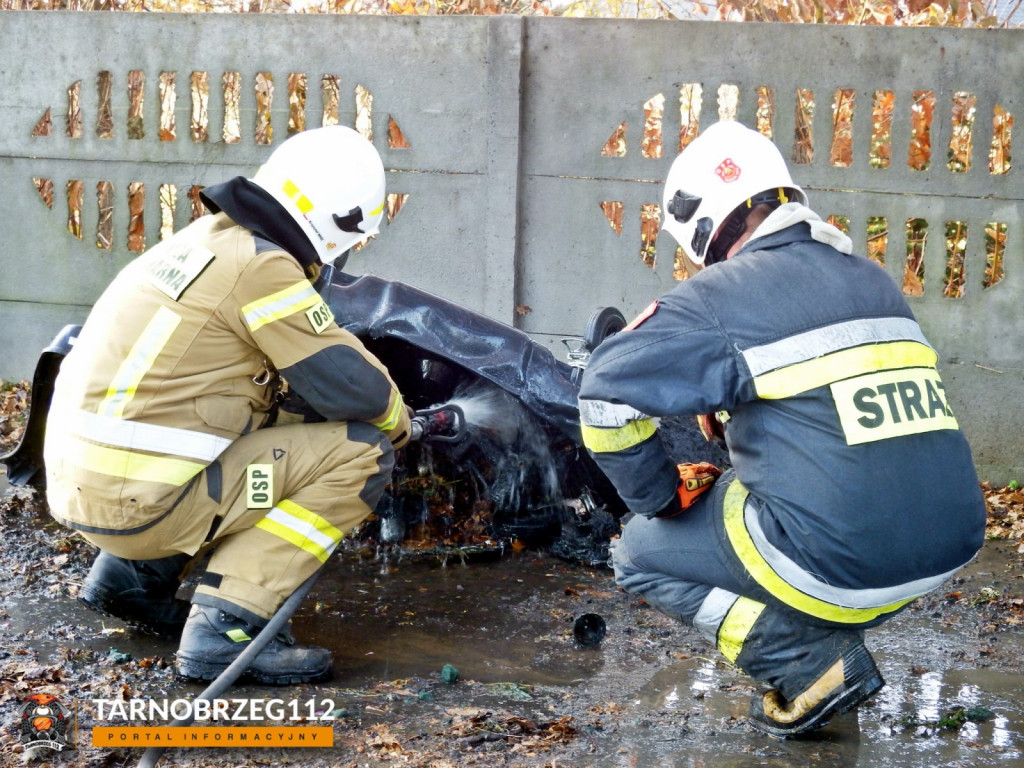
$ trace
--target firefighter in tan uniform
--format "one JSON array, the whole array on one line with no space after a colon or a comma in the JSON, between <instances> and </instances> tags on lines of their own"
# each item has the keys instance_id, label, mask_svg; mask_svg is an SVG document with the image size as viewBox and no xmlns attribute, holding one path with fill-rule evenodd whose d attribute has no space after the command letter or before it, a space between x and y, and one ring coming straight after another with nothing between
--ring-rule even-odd
<instances>
[{"instance_id":1,"label":"firefighter in tan uniform","mask_svg":"<svg viewBox=\"0 0 1024 768\"><path fill-rule=\"evenodd\" d=\"M339 327L314 286L322 263L331 263L360 240L377 232L385 201L384 167L373 145L351 129L333 126L302 132L282 143L252 180L240 177L203 190L204 202L212 212L143 254L121 271L95 305L57 379L45 443L48 498L53 516L101 549L80 595L90 606L161 634L182 631L176 670L184 678L212 680L230 664L288 596L326 561L345 533L371 513L393 468L393 449L408 440L410 415L387 370L354 336ZM326 679L333 661L326 649L300 647L285 637L272 640L248 671L259 682L284 684ZM174 596L186 567L205 553L212 552L190 607ZM293 398L319 414L315 421L272 416L278 401L285 412Z\"/></svg>"}]
</instances>

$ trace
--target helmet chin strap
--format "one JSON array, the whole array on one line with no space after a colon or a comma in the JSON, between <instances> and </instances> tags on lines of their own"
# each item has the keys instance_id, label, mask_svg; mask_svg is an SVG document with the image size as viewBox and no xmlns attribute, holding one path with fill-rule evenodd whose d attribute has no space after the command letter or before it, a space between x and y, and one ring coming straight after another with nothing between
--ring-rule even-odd
<instances>
[{"instance_id":1,"label":"helmet chin strap","mask_svg":"<svg viewBox=\"0 0 1024 768\"><path fill-rule=\"evenodd\" d=\"M730 249L746 230L746 219L751 209L740 206L723 222L718 232L708 247L708 252L704 262L708 265L718 263L726 260Z\"/></svg>"},{"instance_id":2,"label":"helmet chin strap","mask_svg":"<svg viewBox=\"0 0 1024 768\"><path fill-rule=\"evenodd\" d=\"M729 251L744 233L746 229L747 218L753 209L760 205L768 205L772 210L789 201L785 188L779 187L759 193L748 199L735 208L724 221L708 247L708 251L705 261L708 265L725 261L728 257Z\"/></svg>"}]
</instances>

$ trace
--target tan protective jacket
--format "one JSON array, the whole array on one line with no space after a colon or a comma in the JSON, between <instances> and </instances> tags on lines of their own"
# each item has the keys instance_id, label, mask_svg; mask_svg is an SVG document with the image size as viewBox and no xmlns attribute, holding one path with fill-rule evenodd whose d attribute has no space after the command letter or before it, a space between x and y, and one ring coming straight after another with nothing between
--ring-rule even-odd
<instances>
[{"instance_id":1,"label":"tan protective jacket","mask_svg":"<svg viewBox=\"0 0 1024 768\"><path fill-rule=\"evenodd\" d=\"M330 311L295 259L220 214L204 217L142 255L121 271L97 302L59 373L48 422L45 450L49 502L53 515L69 526L88 532L129 534L147 528L164 516L193 480L236 438L266 423L278 370L293 384L302 381L299 393L327 419L372 422L400 446L408 438L409 418L401 396L383 365L350 333L337 326Z\"/></svg>"}]
</instances>

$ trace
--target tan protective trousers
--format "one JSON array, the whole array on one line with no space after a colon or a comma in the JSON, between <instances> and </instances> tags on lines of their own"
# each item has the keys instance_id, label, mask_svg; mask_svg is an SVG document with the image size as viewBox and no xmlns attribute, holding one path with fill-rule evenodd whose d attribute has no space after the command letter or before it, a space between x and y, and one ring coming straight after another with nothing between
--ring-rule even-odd
<instances>
[{"instance_id":1,"label":"tan protective trousers","mask_svg":"<svg viewBox=\"0 0 1024 768\"><path fill-rule=\"evenodd\" d=\"M260 625L270 618L283 601L325 562L344 535L371 513L389 479L394 461L391 443L377 428L361 423L327 422L270 427L240 437L198 476L170 513L146 531L124 536L82 533L90 542L116 556L132 560L155 559L183 553L199 556L213 550L192 602L213 606Z\"/></svg>"}]
</instances>

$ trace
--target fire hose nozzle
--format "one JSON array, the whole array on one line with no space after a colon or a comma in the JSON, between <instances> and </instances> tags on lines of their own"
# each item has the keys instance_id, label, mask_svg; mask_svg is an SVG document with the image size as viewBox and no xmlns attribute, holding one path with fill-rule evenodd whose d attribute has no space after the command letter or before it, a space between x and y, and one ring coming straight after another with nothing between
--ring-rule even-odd
<instances>
[{"instance_id":1,"label":"fire hose nozzle","mask_svg":"<svg viewBox=\"0 0 1024 768\"><path fill-rule=\"evenodd\" d=\"M416 441L448 442L452 443L461 441L466 435L466 422L464 412L460 406L450 403L438 407L416 411L411 421L411 440Z\"/></svg>"}]
</instances>

